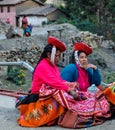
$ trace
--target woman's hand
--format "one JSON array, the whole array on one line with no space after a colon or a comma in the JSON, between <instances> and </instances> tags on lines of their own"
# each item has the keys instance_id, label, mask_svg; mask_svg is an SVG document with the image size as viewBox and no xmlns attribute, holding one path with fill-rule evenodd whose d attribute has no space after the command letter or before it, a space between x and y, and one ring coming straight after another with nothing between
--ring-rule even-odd
<instances>
[{"instance_id":1,"label":"woman's hand","mask_svg":"<svg viewBox=\"0 0 115 130\"><path fill-rule=\"evenodd\" d=\"M74 90L70 89L69 94L74 97L75 101L76 100L78 99L78 95Z\"/></svg>"},{"instance_id":2,"label":"woman's hand","mask_svg":"<svg viewBox=\"0 0 115 130\"><path fill-rule=\"evenodd\" d=\"M78 93L71 89L70 88L69 94L73 96L75 100L82 101L82 100L86 100L88 98L81 93Z\"/></svg>"},{"instance_id":3,"label":"woman's hand","mask_svg":"<svg viewBox=\"0 0 115 130\"><path fill-rule=\"evenodd\" d=\"M86 68L86 69L91 68L95 70L98 69L96 68L98 67L93 64L88 64Z\"/></svg>"}]
</instances>

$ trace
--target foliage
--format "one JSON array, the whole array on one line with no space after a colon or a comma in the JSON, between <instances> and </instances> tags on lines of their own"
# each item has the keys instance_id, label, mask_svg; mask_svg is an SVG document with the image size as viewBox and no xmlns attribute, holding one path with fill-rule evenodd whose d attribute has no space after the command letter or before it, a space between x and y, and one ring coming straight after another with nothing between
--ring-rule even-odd
<instances>
[{"instance_id":1,"label":"foliage","mask_svg":"<svg viewBox=\"0 0 115 130\"><path fill-rule=\"evenodd\" d=\"M73 1L69 0L64 0L65 2L65 7L61 8L67 15L70 19L79 18L82 20L87 19L92 20L92 18L90 17L97 16L97 18L95 17L97 20L99 19L104 21L102 22L107 21L105 20L109 18L105 17L109 15L108 14L110 15L111 14L113 15L115 12L115 1L113 0L100 0L102 1L98 0L77 0ZM105 19L101 19L99 18L104 17Z\"/></svg>"},{"instance_id":2,"label":"foliage","mask_svg":"<svg viewBox=\"0 0 115 130\"><path fill-rule=\"evenodd\" d=\"M90 14L90 15L95 13L96 11L95 12L96 8L95 6L97 2L97 0L77 0L73 1L69 0L64 0L66 5L65 8L65 13L68 14L69 17L73 19L74 18L87 19L88 18L88 14Z\"/></svg>"},{"instance_id":3,"label":"foliage","mask_svg":"<svg viewBox=\"0 0 115 130\"><path fill-rule=\"evenodd\" d=\"M70 23L72 21L70 20L69 19L64 17L61 17L55 22L59 24L64 23Z\"/></svg>"},{"instance_id":4,"label":"foliage","mask_svg":"<svg viewBox=\"0 0 115 130\"><path fill-rule=\"evenodd\" d=\"M112 25L102 24L95 24L91 22L87 19L80 21L80 19L76 19L78 18L71 20L63 17L59 17L61 18L56 21L58 24L64 23L68 23L72 24L78 28L83 31L90 31L90 32L95 34L102 35L106 38L104 39L108 38L106 39L114 39L114 35L112 38L112 32L115 30L112 29ZM110 35L106 33L109 32L110 34Z\"/></svg>"},{"instance_id":5,"label":"foliage","mask_svg":"<svg viewBox=\"0 0 115 130\"><path fill-rule=\"evenodd\" d=\"M7 79L13 81L15 84L20 85L25 84L26 81L25 76L24 70L19 67L15 68L11 67L13 66L8 66L7 73Z\"/></svg>"},{"instance_id":6,"label":"foliage","mask_svg":"<svg viewBox=\"0 0 115 130\"><path fill-rule=\"evenodd\" d=\"M115 0L81 0L77 0L73 1L69 0L64 0L65 4L65 6L60 6L60 9L66 14L68 18L68 22L76 26L80 29L84 31L89 31L93 33L97 33L99 35L103 35L106 39L110 39L114 40L115 39L113 34L112 33L114 30L114 25L113 25L115 20L114 16L115 12ZM65 19L61 19L61 21L62 23L62 20L66 20Z\"/></svg>"},{"instance_id":7,"label":"foliage","mask_svg":"<svg viewBox=\"0 0 115 130\"><path fill-rule=\"evenodd\" d=\"M101 35L102 35L106 38L104 39L112 39L112 35L113 29L111 24L103 24L105 23L101 24L94 24L88 20L87 19L80 22L76 22L76 26L81 30L85 31L89 31L96 34Z\"/></svg>"},{"instance_id":8,"label":"foliage","mask_svg":"<svg viewBox=\"0 0 115 130\"><path fill-rule=\"evenodd\" d=\"M115 11L115 0L110 0L108 6L109 9L114 15Z\"/></svg>"},{"instance_id":9,"label":"foliage","mask_svg":"<svg viewBox=\"0 0 115 130\"><path fill-rule=\"evenodd\" d=\"M44 21L43 20L42 25L46 25L47 23L48 22Z\"/></svg>"},{"instance_id":10,"label":"foliage","mask_svg":"<svg viewBox=\"0 0 115 130\"><path fill-rule=\"evenodd\" d=\"M48 0L40 0L40 2L44 3Z\"/></svg>"}]
</instances>

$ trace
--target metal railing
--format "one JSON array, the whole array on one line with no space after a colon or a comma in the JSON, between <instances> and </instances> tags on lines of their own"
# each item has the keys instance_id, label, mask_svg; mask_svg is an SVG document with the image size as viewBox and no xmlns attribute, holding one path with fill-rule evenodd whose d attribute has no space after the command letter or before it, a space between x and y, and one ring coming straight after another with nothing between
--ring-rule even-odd
<instances>
[{"instance_id":1,"label":"metal railing","mask_svg":"<svg viewBox=\"0 0 115 130\"><path fill-rule=\"evenodd\" d=\"M30 65L27 63L23 61L18 61L20 62L0 62L0 66L20 66L24 67L30 71L31 72L33 72L34 68Z\"/></svg>"}]
</instances>

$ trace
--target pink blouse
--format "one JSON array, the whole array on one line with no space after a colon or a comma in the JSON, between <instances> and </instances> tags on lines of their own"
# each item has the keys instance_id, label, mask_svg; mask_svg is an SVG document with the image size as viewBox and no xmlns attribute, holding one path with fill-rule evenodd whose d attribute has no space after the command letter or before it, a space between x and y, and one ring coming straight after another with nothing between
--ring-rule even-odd
<instances>
[{"instance_id":1,"label":"pink blouse","mask_svg":"<svg viewBox=\"0 0 115 130\"><path fill-rule=\"evenodd\" d=\"M78 77L77 81L79 85L79 90L82 91L87 91L88 87L90 86L88 77L88 73L86 72L87 71L82 68L78 66L80 65L77 65L78 71Z\"/></svg>"},{"instance_id":2,"label":"pink blouse","mask_svg":"<svg viewBox=\"0 0 115 130\"><path fill-rule=\"evenodd\" d=\"M33 79L31 87L31 91L32 93L36 93L40 91L39 90L42 85L42 84L46 84L53 88L59 89L60 90L64 90L68 91L69 88L68 87L65 83L64 79L63 81L61 77L60 78L60 73L56 65L52 65L47 59L43 59L37 66L33 76Z\"/></svg>"}]
</instances>

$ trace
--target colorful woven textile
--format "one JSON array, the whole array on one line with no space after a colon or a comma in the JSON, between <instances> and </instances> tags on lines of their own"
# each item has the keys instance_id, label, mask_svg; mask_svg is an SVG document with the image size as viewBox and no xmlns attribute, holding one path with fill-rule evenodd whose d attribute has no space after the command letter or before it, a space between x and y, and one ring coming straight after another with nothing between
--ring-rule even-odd
<instances>
[{"instance_id":1,"label":"colorful woven textile","mask_svg":"<svg viewBox=\"0 0 115 130\"><path fill-rule=\"evenodd\" d=\"M19 125L23 126L34 127L45 125L54 120L58 118L59 118L58 125L69 128L78 128L87 127L99 124L102 124L105 119L105 118L109 118L112 115L109 113L110 107L109 109L109 104L102 92L99 90L95 93L81 92L77 92L83 94L88 98L85 100L79 101L72 99L74 98L65 91L53 89L50 87L46 85L42 85L42 86L39 92L39 98L37 101L37 102L26 104L24 104L20 105L20 116L18 120Z\"/></svg>"},{"instance_id":2,"label":"colorful woven textile","mask_svg":"<svg viewBox=\"0 0 115 130\"><path fill-rule=\"evenodd\" d=\"M77 93L81 94L81 93L85 95L87 98L86 100L78 101L73 99L73 97L66 92L61 90L61 91L53 89L52 89L48 86L42 86L42 91L39 91L43 94L47 94L53 92L53 93L52 97L59 103L63 106L68 109L68 111L60 116L58 123L58 125L69 128L78 128L87 127L95 125L102 124L105 119L110 117L111 116L109 103L108 102L105 97L103 93L98 89L99 90L95 93L81 92L77 91Z\"/></svg>"},{"instance_id":3,"label":"colorful woven textile","mask_svg":"<svg viewBox=\"0 0 115 130\"><path fill-rule=\"evenodd\" d=\"M74 104L76 105L71 106L71 109L69 110L59 118L58 125L63 126L61 127L74 128L83 128L92 126L102 124L106 118L108 118L112 115L109 112L109 105L107 101L104 96L99 94L99 96L97 93L96 97L89 97L87 100L83 101L78 101L78 102Z\"/></svg>"},{"instance_id":4,"label":"colorful woven textile","mask_svg":"<svg viewBox=\"0 0 115 130\"><path fill-rule=\"evenodd\" d=\"M20 105L20 116L17 121L19 122L17 123L21 126L30 127L36 127L44 125L52 121L53 120L54 120L61 115L64 111L65 110L64 107L63 107L52 98L44 99L42 97L41 101L40 98L37 102L33 102L28 104L24 104Z\"/></svg>"}]
</instances>

